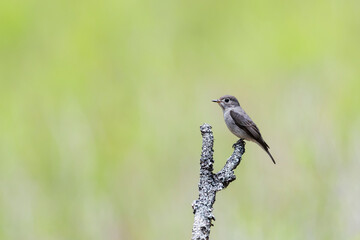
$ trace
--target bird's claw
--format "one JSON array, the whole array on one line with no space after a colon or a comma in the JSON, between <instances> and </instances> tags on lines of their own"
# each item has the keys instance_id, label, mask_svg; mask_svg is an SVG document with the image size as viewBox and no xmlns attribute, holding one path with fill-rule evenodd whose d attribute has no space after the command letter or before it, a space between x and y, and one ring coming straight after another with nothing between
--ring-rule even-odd
<instances>
[{"instance_id":1,"label":"bird's claw","mask_svg":"<svg viewBox=\"0 0 360 240\"><path fill-rule=\"evenodd\" d=\"M244 144L245 143L243 139L239 139L237 142L232 145L232 148L235 148L237 146L235 145Z\"/></svg>"}]
</instances>

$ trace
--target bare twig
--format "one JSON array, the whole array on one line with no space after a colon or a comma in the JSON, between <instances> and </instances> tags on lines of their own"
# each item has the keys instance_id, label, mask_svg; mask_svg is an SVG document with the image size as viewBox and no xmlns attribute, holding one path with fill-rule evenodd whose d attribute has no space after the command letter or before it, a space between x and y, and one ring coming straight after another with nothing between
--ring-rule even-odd
<instances>
[{"instance_id":1,"label":"bare twig","mask_svg":"<svg viewBox=\"0 0 360 240\"><path fill-rule=\"evenodd\" d=\"M199 198L193 202L192 206L194 214L195 214L192 232L192 240L209 240L210 228L212 225L212 220L215 220L213 213L212 215L213 206L217 192L227 187L230 183L236 179L234 171L241 161L241 158L245 151L245 142L241 139L233 145L234 149L233 153L227 161L224 167L216 174L213 173L213 145L214 139L211 126L205 123L200 128L203 140L201 157L200 162L200 179L198 187L199 187Z\"/></svg>"}]
</instances>

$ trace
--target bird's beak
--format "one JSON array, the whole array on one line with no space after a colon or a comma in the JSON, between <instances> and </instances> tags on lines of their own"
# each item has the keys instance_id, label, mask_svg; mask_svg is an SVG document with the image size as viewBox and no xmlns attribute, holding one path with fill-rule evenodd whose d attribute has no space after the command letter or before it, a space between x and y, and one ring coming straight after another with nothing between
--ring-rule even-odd
<instances>
[{"instance_id":1,"label":"bird's beak","mask_svg":"<svg viewBox=\"0 0 360 240\"><path fill-rule=\"evenodd\" d=\"M214 102L219 103L221 101L218 99L213 100L211 101Z\"/></svg>"}]
</instances>

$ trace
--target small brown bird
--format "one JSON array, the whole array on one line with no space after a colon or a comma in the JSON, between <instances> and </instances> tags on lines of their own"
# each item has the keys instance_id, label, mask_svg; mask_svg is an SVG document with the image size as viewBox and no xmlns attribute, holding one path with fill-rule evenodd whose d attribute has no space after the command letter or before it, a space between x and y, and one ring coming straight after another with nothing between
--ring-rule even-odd
<instances>
[{"instance_id":1,"label":"small brown bird","mask_svg":"<svg viewBox=\"0 0 360 240\"><path fill-rule=\"evenodd\" d=\"M225 95L220 98L212 101L219 104L223 111L224 119L227 126L230 131L235 135L241 139L252 141L256 143L265 150L272 160L275 165L276 163L274 159L269 151L269 147L262 137L260 132L257 126L241 107L237 99L233 96L229 95Z\"/></svg>"}]
</instances>

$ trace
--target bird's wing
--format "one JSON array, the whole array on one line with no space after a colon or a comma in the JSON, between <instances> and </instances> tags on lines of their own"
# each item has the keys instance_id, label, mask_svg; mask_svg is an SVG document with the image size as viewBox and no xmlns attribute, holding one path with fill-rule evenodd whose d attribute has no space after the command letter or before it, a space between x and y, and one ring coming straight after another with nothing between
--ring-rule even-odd
<instances>
[{"instance_id":1,"label":"bird's wing","mask_svg":"<svg viewBox=\"0 0 360 240\"><path fill-rule=\"evenodd\" d=\"M241 114L235 111L231 110L230 113L230 115L233 119L236 125L244 131L255 140L261 144L265 149L269 148L269 147L263 139L259 130L255 123L245 114Z\"/></svg>"},{"instance_id":2,"label":"bird's wing","mask_svg":"<svg viewBox=\"0 0 360 240\"><path fill-rule=\"evenodd\" d=\"M236 125L244 131L258 143L265 150L272 160L275 165L276 163L274 159L269 151L269 147L262 137L260 132L258 128L248 115L247 117L246 113L242 114L241 114L237 112L232 110L231 109L230 114Z\"/></svg>"}]
</instances>

